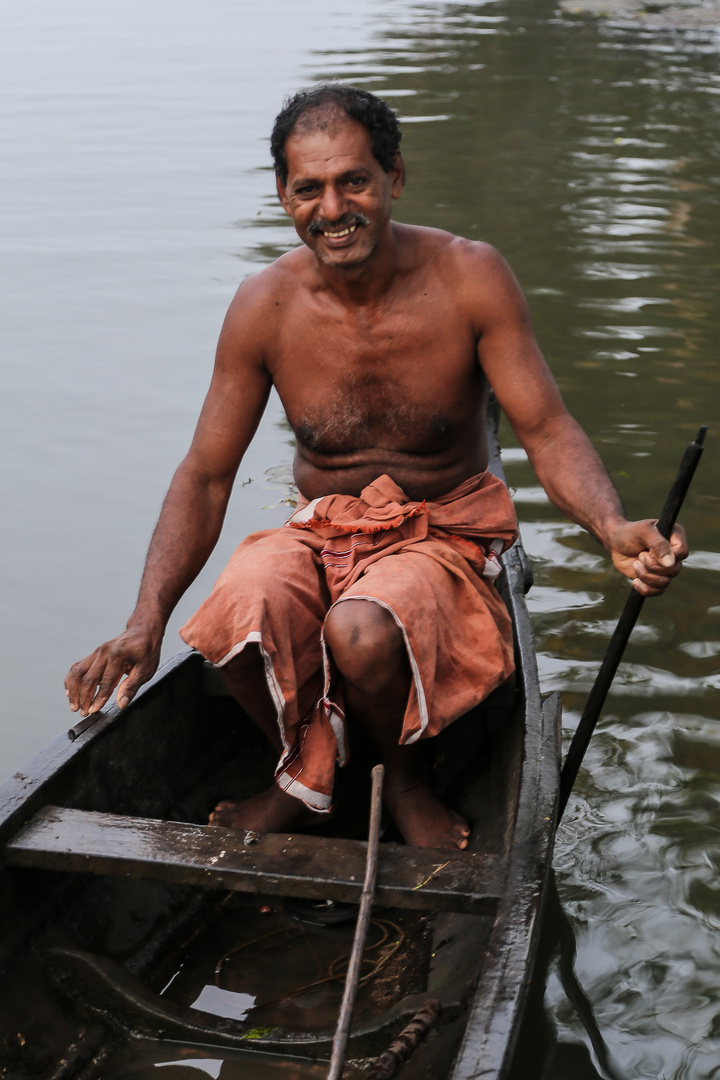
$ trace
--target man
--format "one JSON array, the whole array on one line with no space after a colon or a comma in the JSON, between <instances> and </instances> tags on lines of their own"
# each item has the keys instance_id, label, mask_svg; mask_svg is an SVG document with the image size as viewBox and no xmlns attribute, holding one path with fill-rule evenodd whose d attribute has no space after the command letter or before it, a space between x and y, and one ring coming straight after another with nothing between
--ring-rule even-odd
<instances>
[{"instance_id":1,"label":"man","mask_svg":"<svg viewBox=\"0 0 720 1080\"><path fill-rule=\"evenodd\" d=\"M286 829L309 811L330 808L335 761L344 759L345 714L368 730L386 766L385 804L408 844L436 847L467 847L468 823L436 798L426 779L422 739L437 732L512 674L512 645L508 617L492 583L497 553L513 541L516 527L508 493L486 471L485 407L490 384L555 506L595 535L642 596L658 595L677 573L688 549L680 528L667 543L651 521L628 522L618 496L586 435L568 414L533 336L527 305L511 272L495 249L439 231L391 222L391 209L405 182L395 113L371 94L339 85L321 85L292 98L277 118L271 141L279 196L303 243L239 287L222 328L213 378L189 453L174 475L149 551L138 600L125 632L71 668L66 685L71 708L84 714L101 709L124 674L118 701L123 708L156 669L165 627L175 604L203 566L218 539L235 475L274 385L296 435L295 475L302 505L285 528L250 537L240 546L209 599L182 630L184 638L221 667L229 686L281 755L275 784L246 803L219 803L211 822L270 831Z\"/></svg>"}]
</instances>

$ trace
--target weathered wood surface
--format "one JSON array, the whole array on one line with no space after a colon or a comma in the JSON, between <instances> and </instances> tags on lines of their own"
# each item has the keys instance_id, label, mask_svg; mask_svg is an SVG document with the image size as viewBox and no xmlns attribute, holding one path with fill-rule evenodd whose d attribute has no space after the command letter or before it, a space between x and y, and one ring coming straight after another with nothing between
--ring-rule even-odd
<instances>
[{"instance_id":1,"label":"weathered wood surface","mask_svg":"<svg viewBox=\"0 0 720 1080\"><path fill-rule=\"evenodd\" d=\"M47 806L41 809L5 847L6 862L18 866L150 878L212 888L359 903L363 884L366 855L365 842L302 835L266 834ZM494 915L502 892L506 860L496 856L415 848L383 843L380 854L376 894L378 903L421 910L433 909Z\"/></svg>"}]
</instances>

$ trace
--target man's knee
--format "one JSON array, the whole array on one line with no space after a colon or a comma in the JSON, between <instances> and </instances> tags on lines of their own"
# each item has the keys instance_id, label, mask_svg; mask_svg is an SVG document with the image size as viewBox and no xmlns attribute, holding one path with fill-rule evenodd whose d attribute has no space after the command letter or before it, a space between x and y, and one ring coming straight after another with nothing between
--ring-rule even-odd
<instances>
[{"instance_id":1,"label":"man's knee","mask_svg":"<svg viewBox=\"0 0 720 1080\"><path fill-rule=\"evenodd\" d=\"M403 634L390 613L378 603L365 600L348 600L335 605L328 614L324 629L326 641L336 665L343 676L360 689L371 695L380 692L389 681L397 676L408 664Z\"/></svg>"}]
</instances>

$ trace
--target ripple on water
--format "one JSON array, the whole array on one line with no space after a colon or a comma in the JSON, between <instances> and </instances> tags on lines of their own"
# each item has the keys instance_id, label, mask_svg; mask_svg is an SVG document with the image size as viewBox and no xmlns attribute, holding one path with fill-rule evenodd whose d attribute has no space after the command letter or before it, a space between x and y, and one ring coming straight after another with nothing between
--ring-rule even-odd
<instances>
[{"instance_id":1,"label":"ripple on water","mask_svg":"<svg viewBox=\"0 0 720 1080\"><path fill-rule=\"evenodd\" d=\"M720 571L720 553L708 551L692 551L685 564L688 568L708 571ZM720 609L716 608L708 609L713 613L717 613Z\"/></svg>"},{"instance_id":2,"label":"ripple on water","mask_svg":"<svg viewBox=\"0 0 720 1080\"><path fill-rule=\"evenodd\" d=\"M593 621L574 620L543 629L543 640L555 637L563 637L570 634L588 637L598 637L608 642L617 625L617 620L600 619ZM658 643L664 638L663 629L659 626L648 624L639 624L633 629L632 636L633 644L649 645Z\"/></svg>"},{"instance_id":3,"label":"ripple on water","mask_svg":"<svg viewBox=\"0 0 720 1080\"><path fill-rule=\"evenodd\" d=\"M664 698L681 699L689 697L705 697L710 690L720 690L720 673L685 677L669 670L623 660L613 681L611 693L613 697L638 698ZM598 663L594 660L569 662L566 654L556 656L542 650L537 654L543 688L546 692L563 691L580 692L590 690L598 670Z\"/></svg>"},{"instance_id":4,"label":"ripple on water","mask_svg":"<svg viewBox=\"0 0 720 1080\"><path fill-rule=\"evenodd\" d=\"M592 745L580 796L568 804L569 820L561 826L556 867L559 877L569 876L565 905L579 936L578 976L598 1012L610 1048L628 1076L710 1076L711 1072L682 1073L683 1061L700 1070L703 1062L717 1064L720 1004L717 975L720 952L717 931L720 921L720 890L717 885L720 862L720 782L712 796L706 783L694 787L694 761L686 762L676 751L678 735L708 741L720 752L720 733L708 716L652 711L634 714L630 722L611 721ZM550 983L547 996L559 998L559 990Z\"/></svg>"},{"instance_id":5,"label":"ripple on water","mask_svg":"<svg viewBox=\"0 0 720 1080\"><path fill-rule=\"evenodd\" d=\"M688 655L694 658L699 659L713 658L720 655L720 641L697 641L693 642L683 642L679 644L680 649Z\"/></svg>"}]
</instances>

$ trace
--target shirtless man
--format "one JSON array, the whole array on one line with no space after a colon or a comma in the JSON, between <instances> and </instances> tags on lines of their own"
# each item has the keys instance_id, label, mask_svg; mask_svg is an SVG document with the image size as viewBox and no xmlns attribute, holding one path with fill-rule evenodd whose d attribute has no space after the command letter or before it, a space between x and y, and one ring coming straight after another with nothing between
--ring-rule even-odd
<instances>
[{"instance_id":1,"label":"shirtless man","mask_svg":"<svg viewBox=\"0 0 720 1080\"><path fill-rule=\"evenodd\" d=\"M294 96L277 119L272 142L279 197L303 244L242 284L229 309L219 341L213 378L189 452L174 475L151 543L137 603L124 632L72 667L65 683L71 708L85 715L101 710L124 675L117 697L124 708L157 668L164 631L174 606L206 562L218 538L238 468L275 385L297 439L294 474L301 496L310 501L334 494L357 497L383 473L411 500L434 502L487 468L485 417L490 384L553 504L596 537L642 596L659 595L678 572L688 549L680 527L667 542L651 520L627 521L618 496L588 438L567 411L534 337L527 305L511 271L494 248L440 231L391 222L392 202L402 194L405 173L393 111L368 93L341 86L321 86ZM418 744L398 746L404 711L412 685L406 640L388 608L364 597L331 607L323 628L328 651L341 678L346 711L370 732L386 765L386 805L408 843L436 847L467 846L468 824L436 798L428 785ZM251 642L221 668L230 687L280 752L283 748L258 644ZM287 828L307 811L302 801L275 784L247 803L221 803L210 820L225 825L273 831Z\"/></svg>"}]
</instances>

